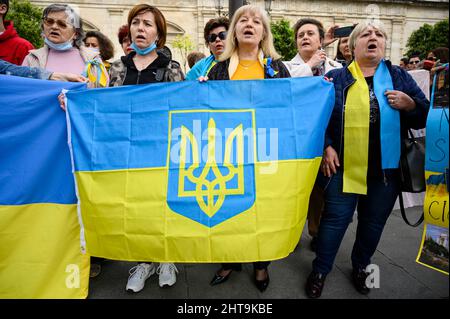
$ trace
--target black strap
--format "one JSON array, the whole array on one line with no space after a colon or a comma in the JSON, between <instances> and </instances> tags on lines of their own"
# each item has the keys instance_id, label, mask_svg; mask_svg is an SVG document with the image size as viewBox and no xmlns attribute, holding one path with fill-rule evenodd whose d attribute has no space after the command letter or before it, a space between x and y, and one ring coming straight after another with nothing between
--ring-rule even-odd
<instances>
[{"instance_id":1,"label":"black strap","mask_svg":"<svg viewBox=\"0 0 450 319\"><path fill-rule=\"evenodd\" d=\"M399 201L400 209L402 217L407 224L413 227L416 227L420 225L424 220L424 213L422 212L421 216L418 221L414 224L411 224L409 220L407 219L403 201L402 193L400 190L399 197Z\"/></svg>"}]
</instances>

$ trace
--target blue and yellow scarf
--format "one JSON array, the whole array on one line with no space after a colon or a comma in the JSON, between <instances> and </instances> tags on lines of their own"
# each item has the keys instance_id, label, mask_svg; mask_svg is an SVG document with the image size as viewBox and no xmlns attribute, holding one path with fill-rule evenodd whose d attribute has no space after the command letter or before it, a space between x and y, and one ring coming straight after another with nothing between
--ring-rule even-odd
<instances>
[{"instance_id":1,"label":"blue and yellow scarf","mask_svg":"<svg viewBox=\"0 0 450 319\"><path fill-rule=\"evenodd\" d=\"M349 90L346 100L344 116L344 181L343 192L361 194L367 194L367 180L368 158L370 113L370 106L369 89L366 81L357 62L353 61L348 68L352 75L356 81ZM401 150L400 139L400 114L398 110L392 108L388 103L387 98L384 94L386 90L393 90L393 85L391 76L384 60L379 63L374 76L374 89L380 110L380 132L382 165L382 169L393 169L398 168Z\"/></svg>"}]
</instances>

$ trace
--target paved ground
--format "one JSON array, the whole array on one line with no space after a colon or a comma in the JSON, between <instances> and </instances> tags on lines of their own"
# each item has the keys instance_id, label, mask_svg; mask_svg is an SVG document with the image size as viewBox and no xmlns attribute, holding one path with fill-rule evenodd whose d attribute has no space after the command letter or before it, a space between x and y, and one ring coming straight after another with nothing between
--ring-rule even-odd
<instances>
[{"instance_id":1,"label":"paved ground","mask_svg":"<svg viewBox=\"0 0 450 319\"><path fill-rule=\"evenodd\" d=\"M218 286L210 287L209 282L219 266L215 264L178 264L179 273L176 285L169 288L159 288L157 276L153 276L147 280L145 288L139 294L132 294L125 291L129 268L135 263L110 261L106 263L100 276L91 280L89 298L95 299L112 298L138 299L142 298L155 299L263 299L301 299L306 298L303 287L310 271L314 253L309 250L309 236L304 232L299 245L293 253L285 259L272 262L269 268L271 283L265 293L260 293L252 283L252 264L245 264L242 272L232 274L228 281ZM341 299L373 299L432 299L449 298L449 277L415 262L421 240L423 225L418 228L407 226L402 219L399 211L394 211L389 219L377 251L371 261L380 267L380 289L375 289L367 296L360 295L353 287L350 280L351 267L350 256L356 229L356 223L351 224L345 236L337 257L334 270L328 275L322 298ZM407 209L412 219L419 215L421 207Z\"/></svg>"}]
</instances>

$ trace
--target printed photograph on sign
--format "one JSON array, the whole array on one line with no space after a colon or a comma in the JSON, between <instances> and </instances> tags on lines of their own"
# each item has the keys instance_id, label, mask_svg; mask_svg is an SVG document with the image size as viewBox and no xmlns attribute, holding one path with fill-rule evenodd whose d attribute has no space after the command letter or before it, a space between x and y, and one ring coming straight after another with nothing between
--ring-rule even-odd
<instances>
[{"instance_id":1,"label":"printed photograph on sign","mask_svg":"<svg viewBox=\"0 0 450 319\"><path fill-rule=\"evenodd\" d=\"M426 224L424 229L424 233L421 246L418 257L416 261L421 264L428 267L448 275L449 273L449 247L448 228L445 228L428 224Z\"/></svg>"}]
</instances>

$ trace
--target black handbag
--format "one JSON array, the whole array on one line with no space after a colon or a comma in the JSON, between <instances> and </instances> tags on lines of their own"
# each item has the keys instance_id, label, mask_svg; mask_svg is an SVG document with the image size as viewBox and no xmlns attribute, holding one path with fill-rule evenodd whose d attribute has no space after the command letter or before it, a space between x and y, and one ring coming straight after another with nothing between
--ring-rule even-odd
<instances>
[{"instance_id":1,"label":"black handbag","mask_svg":"<svg viewBox=\"0 0 450 319\"><path fill-rule=\"evenodd\" d=\"M403 201L402 192L419 193L426 191L425 170L425 136L419 137L414 136L411 130L408 130L408 137L403 140L402 151L400 163L401 189L399 195L399 201L401 213L403 218L408 225L415 227L419 226L423 222L424 218L423 213L417 222L413 224L407 219Z\"/></svg>"}]
</instances>

